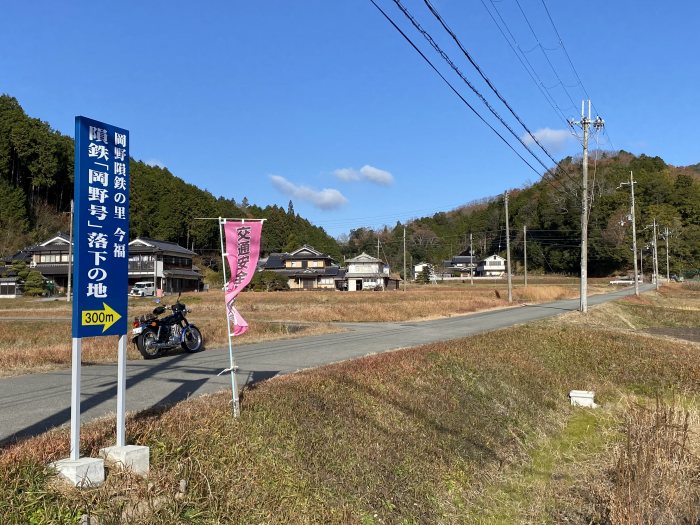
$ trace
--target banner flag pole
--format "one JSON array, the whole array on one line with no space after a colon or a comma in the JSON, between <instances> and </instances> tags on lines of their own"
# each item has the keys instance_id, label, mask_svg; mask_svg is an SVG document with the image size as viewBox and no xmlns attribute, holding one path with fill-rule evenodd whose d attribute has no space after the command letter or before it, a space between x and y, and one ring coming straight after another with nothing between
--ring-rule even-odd
<instances>
[{"instance_id":1,"label":"banner flag pole","mask_svg":"<svg viewBox=\"0 0 700 525\"><path fill-rule=\"evenodd\" d=\"M229 354L230 370L232 394L232 405L233 417L236 418L240 416L240 406L238 389L236 375L237 368L235 365L232 344L233 334L231 330L231 322L226 305L224 302L226 314ZM226 253L224 247L223 225L226 223L226 219L218 217L221 248L222 264L224 287L228 286L228 280L226 274Z\"/></svg>"},{"instance_id":2,"label":"banner flag pole","mask_svg":"<svg viewBox=\"0 0 700 525\"><path fill-rule=\"evenodd\" d=\"M243 334L248 328L248 324L237 311L234 305L237 294L247 286L256 270L258 258L262 224L267 219L235 218L225 218L220 217L197 217L193 220L217 220L219 227L220 243L225 299L224 304L226 313L229 354L229 368L222 370L218 375L229 372L231 376L232 402L232 410L234 418L240 417L240 401L236 373L238 369L235 363L233 352L233 337ZM233 244L229 242L229 227L237 222ZM230 284L226 269L227 258L230 264L231 282ZM256 224L257 226L244 226L246 222ZM228 249L233 249L235 253L227 253ZM232 321L234 326L233 331L231 327Z\"/></svg>"}]
</instances>

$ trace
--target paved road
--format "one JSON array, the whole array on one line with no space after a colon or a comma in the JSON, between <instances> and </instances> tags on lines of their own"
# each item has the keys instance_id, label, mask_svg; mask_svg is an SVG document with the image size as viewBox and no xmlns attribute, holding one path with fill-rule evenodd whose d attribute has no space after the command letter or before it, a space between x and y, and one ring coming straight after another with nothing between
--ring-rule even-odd
<instances>
[{"instance_id":1,"label":"paved road","mask_svg":"<svg viewBox=\"0 0 700 525\"><path fill-rule=\"evenodd\" d=\"M546 318L577 309L579 303L577 299L538 305L524 306L429 321L394 323L360 323L344 324L346 332L244 345L234 347L237 362L239 386L286 373L370 354L462 337ZM230 388L230 375L216 375L228 365L228 348L218 348L195 354L178 354L151 361L136 360L127 363L127 410L135 411L175 402L191 396ZM15 439L38 434L70 421L70 406L71 370L0 379L0 444L5 444ZM81 406L83 422L116 411L116 364L82 366ZM589 296L589 305L595 305L633 293L633 289L624 289L609 294ZM650 284L641 289L651 289Z\"/></svg>"}]
</instances>

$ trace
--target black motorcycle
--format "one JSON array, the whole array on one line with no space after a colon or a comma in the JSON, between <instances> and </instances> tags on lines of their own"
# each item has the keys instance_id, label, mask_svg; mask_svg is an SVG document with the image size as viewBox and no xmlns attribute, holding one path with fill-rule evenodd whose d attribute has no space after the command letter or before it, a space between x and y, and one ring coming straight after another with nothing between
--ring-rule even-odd
<instances>
[{"instance_id":1,"label":"black motorcycle","mask_svg":"<svg viewBox=\"0 0 700 525\"><path fill-rule=\"evenodd\" d=\"M173 314L162 318L158 317L165 313L167 307L162 305L157 306L150 314L134 318L132 333L132 339L145 359L153 359L163 355L166 351L180 346L187 352L192 353L200 351L203 345L203 339L201 333L197 327L187 321L186 316L191 310L187 309L185 304L181 303L178 296L177 302L169 307Z\"/></svg>"}]
</instances>

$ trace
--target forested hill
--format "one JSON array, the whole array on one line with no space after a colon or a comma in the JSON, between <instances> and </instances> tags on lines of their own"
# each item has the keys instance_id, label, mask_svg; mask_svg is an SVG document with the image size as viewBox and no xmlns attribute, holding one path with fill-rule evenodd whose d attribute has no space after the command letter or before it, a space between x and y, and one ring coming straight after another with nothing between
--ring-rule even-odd
<instances>
[{"instance_id":1,"label":"forested hill","mask_svg":"<svg viewBox=\"0 0 700 525\"><path fill-rule=\"evenodd\" d=\"M6 95L0 95L0 256L5 256L19 249L43 240L59 231L68 232L70 200L73 194L74 147L73 139L52 129L48 123L27 116L16 99ZM167 169L148 165L131 158L131 235L157 238L195 246L195 251L218 250L219 241L216 221L195 221L194 217L246 217L267 219L263 231L262 249L265 253L295 249L305 243L338 257L340 253L338 243L323 230L295 213L291 201L287 208L249 204L244 196L237 196L241 201L215 196L175 176Z\"/></svg>"},{"instance_id":2,"label":"forested hill","mask_svg":"<svg viewBox=\"0 0 700 525\"><path fill-rule=\"evenodd\" d=\"M263 231L263 252L288 251L308 243L342 261L342 256L354 256L363 251L376 255L379 240L379 257L388 261L395 272L403 267L403 230L406 226L407 263L429 262L437 264L469 248L469 234L473 235L474 254L482 256L498 253L505 256L505 228L503 200L500 196L383 229L356 228L340 243L295 213L291 201L288 207L251 205L243 195L239 201L216 196L185 182L164 169L131 159L131 235L147 236L186 244L205 256L217 254L219 243L216 221L194 221L195 217L233 217L268 218ZM667 164L659 157L637 156L624 152L614 153L591 154L589 187L591 191L589 274L604 275L631 268L631 227L627 217L629 210L629 187L618 188L619 184L629 180L629 171L634 171L639 246L643 248L652 240L649 226L655 217L663 234L668 227L672 272L700 271L700 163L680 169ZM50 124L27 116L16 99L0 94L0 257L68 229L73 182L73 140L51 129ZM511 245L516 269L523 259L523 226L527 226L528 269L576 274L579 268L581 159L566 158L560 162L555 175L530 186L510 191ZM659 238L661 263L665 267L665 241ZM649 251L645 251L645 269L650 267Z\"/></svg>"},{"instance_id":3,"label":"forested hill","mask_svg":"<svg viewBox=\"0 0 700 525\"><path fill-rule=\"evenodd\" d=\"M632 267L632 229L628 216L630 209L629 185L618 189L621 182L629 181L630 170L634 173L636 201L636 218L639 248L647 248L652 238L651 223L656 218L661 235L669 228L670 258L671 273L691 273L700 271L700 165L679 168L668 165L659 157L637 156L624 152L613 153L591 154L589 171L591 198L589 230L589 273L594 276L626 271ZM560 162L555 175L533 185L510 191L510 232L513 262L518 269L523 261L523 226L527 227L528 270L578 274L580 266L581 159L566 158ZM503 197L499 196L468 205L462 208L411 221L406 225L407 251L412 263L429 262L439 266L445 259L469 249L469 234L473 236L474 253L480 257L497 253L505 257L506 242ZM378 238L381 249L394 268L401 268L403 256L403 225L398 224L394 227L376 231L366 228L352 230L343 248L349 253L376 250ZM665 274L665 241L662 235L659 239L660 266ZM651 267L650 250L644 249L645 272Z\"/></svg>"}]
</instances>

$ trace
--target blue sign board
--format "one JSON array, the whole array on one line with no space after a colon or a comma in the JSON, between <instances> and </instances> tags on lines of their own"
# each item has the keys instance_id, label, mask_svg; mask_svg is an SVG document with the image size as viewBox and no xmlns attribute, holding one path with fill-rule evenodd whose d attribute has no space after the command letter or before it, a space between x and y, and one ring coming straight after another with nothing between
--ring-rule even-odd
<instances>
[{"instance_id":1,"label":"blue sign board","mask_svg":"<svg viewBox=\"0 0 700 525\"><path fill-rule=\"evenodd\" d=\"M127 329L128 258L129 224L129 131L114 126L79 116L75 120L75 195L73 289L72 338L126 334Z\"/></svg>"}]
</instances>

